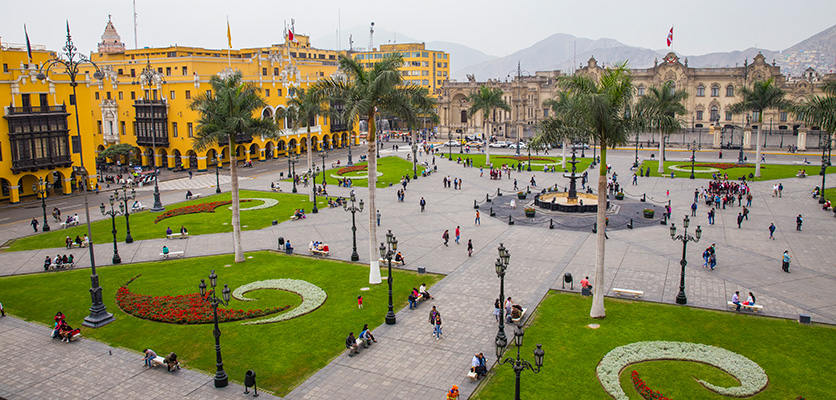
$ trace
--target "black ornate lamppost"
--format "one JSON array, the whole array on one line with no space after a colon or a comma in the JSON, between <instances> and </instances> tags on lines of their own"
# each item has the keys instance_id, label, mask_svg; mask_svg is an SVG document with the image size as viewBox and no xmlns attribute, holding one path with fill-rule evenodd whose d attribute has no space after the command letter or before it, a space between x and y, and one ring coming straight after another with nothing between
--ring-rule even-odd
<instances>
[{"instance_id":1,"label":"black ornate lamppost","mask_svg":"<svg viewBox=\"0 0 836 400\"><path fill-rule=\"evenodd\" d=\"M352 189L350 196L351 207L348 205L348 201L344 201L343 205L346 212L351 212L352 216L352 225L353 247L353 251L351 255L351 261L359 261L359 255L357 251L356 233L355 212L362 212L364 207L364 203L362 199L359 202L359 206L355 203L356 197L354 192Z\"/></svg>"},{"instance_id":2,"label":"black ornate lamppost","mask_svg":"<svg viewBox=\"0 0 836 400\"><path fill-rule=\"evenodd\" d=\"M524 332L522 328L518 326L515 330L514 335L514 343L517 348L517 354L516 358L509 357L503 360L501 360L504 347L501 347L499 341L497 341L496 349L497 353L497 365L511 364L516 375L515 400L520 400L520 380L522 371L528 369L535 373L539 373L543 363L545 353L540 344L535 345L538 347L534 350L534 356L535 364L533 365L520 357L520 349L523 344L523 340Z\"/></svg>"},{"instance_id":3,"label":"black ornate lamppost","mask_svg":"<svg viewBox=\"0 0 836 400\"><path fill-rule=\"evenodd\" d=\"M90 223L89 203L87 194L89 185L89 175L84 165L83 145L78 146L80 167L73 167L74 173L83 178L83 196L89 242L89 254L91 265L91 286L90 291L92 304L89 310L90 314L84 319L83 325L87 327L100 327L112 322L114 318L103 303L102 296L102 289L99 284L99 279L97 274L93 246L94 240ZM96 64L78 52L72 41L68 21L67 23L67 40L62 53L55 53L54 57L41 66L37 79L43 81L47 79L47 73L54 67L63 68L69 78L73 93L72 102L76 123L76 131L79 144L81 143L81 135L76 88L78 84L77 79L79 72L79 65L87 63L91 64L95 70L93 78L100 81L104 76Z\"/></svg>"},{"instance_id":4,"label":"black ornate lamppost","mask_svg":"<svg viewBox=\"0 0 836 400\"><path fill-rule=\"evenodd\" d=\"M213 161L215 165L216 169L216 193L219 194L221 193L220 185L219 180L219 170L222 169L222 160L216 155Z\"/></svg>"},{"instance_id":5,"label":"black ornate lamppost","mask_svg":"<svg viewBox=\"0 0 836 400\"><path fill-rule=\"evenodd\" d=\"M531 146L529 145L527 146L528 154L528 162L527 171L532 171L531 166Z\"/></svg>"},{"instance_id":6,"label":"black ornate lamppost","mask_svg":"<svg viewBox=\"0 0 836 400\"><path fill-rule=\"evenodd\" d=\"M393 280L392 273L392 260L395 256L397 249L398 240L397 239L390 230L386 235L386 244L381 243L379 247L380 254L382 258L388 261L388 275L387 280L389 289L388 293L389 297L388 307L388 311L385 318L385 323L388 325L392 325L396 324L396 317L393 310L392 289Z\"/></svg>"},{"instance_id":7,"label":"black ornate lamppost","mask_svg":"<svg viewBox=\"0 0 836 400\"><path fill-rule=\"evenodd\" d=\"M326 177L324 171L325 173L326 169L325 161L329 155L329 151L323 148L323 149L319 151L318 156L322 158L322 185L324 186L326 181ZM314 184L315 186L315 181Z\"/></svg>"},{"instance_id":8,"label":"black ornate lamppost","mask_svg":"<svg viewBox=\"0 0 836 400\"><path fill-rule=\"evenodd\" d=\"M504 295L504 279L506 271L509 265L510 253L501 242L498 249L499 256L496 261L495 266L497 275L500 279L500 302L499 325L497 335L495 339L495 342L498 348L500 347L504 348L507 344L507 338L504 329L504 304L505 300Z\"/></svg>"},{"instance_id":9,"label":"black ornate lamppost","mask_svg":"<svg viewBox=\"0 0 836 400\"><path fill-rule=\"evenodd\" d=\"M223 299L216 297L217 276L213 269L209 276L211 288L211 297L207 297L207 286L204 279L202 279L199 288L201 296L211 303L213 310L214 327L213 334L215 340L216 362L217 371L214 377L214 387L221 388L228 386L228 377L223 367L223 363L221 353L220 338L221 334L218 323L218 304L226 306L230 303L230 290L225 283L222 292Z\"/></svg>"},{"instance_id":10,"label":"black ornate lamppost","mask_svg":"<svg viewBox=\"0 0 836 400\"><path fill-rule=\"evenodd\" d=\"M413 155L413 179L417 179L417 154L418 146L416 140L413 140L412 146L411 147Z\"/></svg>"},{"instance_id":11,"label":"black ornate lamppost","mask_svg":"<svg viewBox=\"0 0 836 400\"><path fill-rule=\"evenodd\" d=\"M635 149L635 155L633 167L634 169L638 168L638 159L639 139L639 132L636 132Z\"/></svg>"},{"instance_id":12,"label":"black ornate lamppost","mask_svg":"<svg viewBox=\"0 0 836 400\"><path fill-rule=\"evenodd\" d=\"M348 159L347 166L353 166L352 153L352 146L353 132L349 132L348 151Z\"/></svg>"},{"instance_id":13,"label":"black ornate lamppost","mask_svg":"<svg viewBox=\"0 0 836 400\"><path fill-rule=\"evenodd\" d=\"M110 210L107 210L105 204L101 202L100 209L103 216L110 216L112 223L113 251L112 264L121 264L121 258L118 253L117 239L116 236L117 230L115 224L115 217L123 213L124 211L124 206L121 202L119 205L120 210L116 210L114 207L116 200L114 196L110 196L109 200L110 206Z\"/></svg>"},{"instance_id":14,"label":"black ornate lamppost","mask_svg":"<svg viewBox=\"0 0 836 400\"><path fill-rule=\"evenodd\" d=\"M452 161L452 148L453 146L451 142L453 137L452 132L448 132L448 143L447 143L449 147L449 160Z\"/></svg>"},{"instance_id":15,"label":"black ornate lamppost","mask_svg":"<svg viewBox=\"0 0 836 400\"><path fill-rule=\"evenodd\" d=\"M746 118L746 124L742 130L741 131L741 137L740 148L738 156L738 163L740 164L744 164L744 157L743 148L745 132L745 126L749 126L749 123L750 117L747 113ZM732 136L733 138L733 133Z\"/></svg>"},{"instance_id":16,"label":"black ornate lamppost","mask_svg":"<svg viewBox=\"0 0 836 400\"><path fill-rule=\"evenodd\" d=\"M693 143L688 144L688 150L692 152L691 163L691 173L689 178L691 179L695 179L694 169L695 159L695 152L701 149L701 144L697 142L695 138L693 142Z\"/></svg>"},{"instance_id":17,"label":"black ornate lamppost","mask_svg":"<svg viewBox=\"0 0 836 400\"><path fill-rule=\"evenodd\" d=\"M42 203L43 216L44 220L42 227L42 231L46 232L50 231L46 211L46 207L45 200L46 196L49 192L53 185L49 182L43 180L43 178L39 178L38 182L34 183L32 187L35 194L41 199Z\"/></svg>"},{"instance_id":18,"label":"black ornate lamppost","mask_svg":"<svg viewBox=\"0 0 836 400\"><path fill-rule=\"evenodd\" d=\"M314 168L310 173L313 179L312 189L313 197L313 202L312 213L318 213L317 203L316 196L316 179L320 172L320 171L319 167L314 167ZM324 171L322 171L323 176L324 175Z\"/></svg>"},{"instance_id":19,"label":"black ornate lamppost","mask_svg":"<svg viewBox=\"0 0 836 400\"><path fill-rule=\"evenodd\" d=\"M119 189L116 189L113 196L117 202L120 202L120 210L124 210L124 213L126 220L127 233L125 241L127 243L132 243L133 239L130 232L130 225L129 221L130 207L127 202L136 198L135 188L131 190L129 195L125 186L122 187L122 195L119 194ZM124 208L123 208L122 204L124 204Z\"/></svg>"},{"instance_id":20,"label":"black ornate lamppost","mask_svg":"<svg viewBox=\"0 0 836 400\"><path fill-rule=\"evenodd\" d=\"M692 241L696 243L699 242L702 233L700 225L698 225L695 232L695 236L688 234L687 231L690 221L689 217L686 215L683 221L684 230L682 235L676 235L676 229L675 224L671 223L670 230L671 239L675 241L680 240L683 244L682 257L680 262L681 266L681 271L679 292L676 297L676 304L687 304L687 298L685 292L685 267L687 264L686 256L687 242Z\"/></svg>"},{"instance_id":21,"label":"black ornate lamppost","mask_svg":"<svg viewBox=\"0 0 836 400\"><path fill-rule=\"evenodd\" d=\"M151 124L150 131L152 139L152 164L154 168L154 204L150 210L155 212L164 211L165 209L161 202L158 181L158 174L159 170L156 159L156 124L154 119L156 115L155 106L155 99L147 99L151 104L150 120ZM149 85L155 85L159 88L166 83L163 74L153 68L148 58L146 67L142 70L133 84ZM130 239L130 233L128 230L128 236ZM132 240L126 243L131 243Z\"/></svg>"},{"instance_id":22,"label":"black ornate lamppost","mask_svg":"<svg viewBox=\"0 0 836 400\"><path fill-rule=\"evenodd\" d=\"M298 154L290 154L289 152L288 159L290 164L292 165L291 170L291 176L293 184L292 189L292 193L297 193L296 181L295 166L299 161L299 157Z\"/></svg>"}]
</instances>

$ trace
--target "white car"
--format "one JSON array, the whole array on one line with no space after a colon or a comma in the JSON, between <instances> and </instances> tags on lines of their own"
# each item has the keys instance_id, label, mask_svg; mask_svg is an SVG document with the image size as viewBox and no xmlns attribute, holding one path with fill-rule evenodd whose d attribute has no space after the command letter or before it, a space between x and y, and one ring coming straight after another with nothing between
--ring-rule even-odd
<instances>
[{"instance_id":1,"label":"white car","mask_svg":"<svg viewBox=\"0 0 836 400\"><path fill-rule=\"evenodd\" d=\"M443 143L443 146L448 147L457 147L461 145L460 142L456 141L450 141Z\"/></svg>"},{"instance_id":2,"label":"white car","mask_svg":"<svg viewBox=\"0 0 836 400\"><path fill-rule=\"evenodd\" d=\"M491 143L490 142L489 147L494 148L506 148L507 146L508 145L504 142L494 142L496 143Z\"/></svg>"},{"instance_id":3,"label":"white car","mask_svg":"<svg viewBox=\"0 0 836 400\"><path fill-rule=\"evenodd\" d=\"M575 143L570 147L573 149L590 149L589 144L583 143Z\"/></svg>"},{"instance_id":4,"label":"white car","mask_svg":"<svg viewBox=\"0 0 836 400\"><path fill-rule=\"evenodd\" d=\"M508 144L508 148L517 149L517 148L521 149L525 149L526 148L526 144L522 142L518 142L520 143L513 143L509 145Z\"/></svg>"}]
</instances>

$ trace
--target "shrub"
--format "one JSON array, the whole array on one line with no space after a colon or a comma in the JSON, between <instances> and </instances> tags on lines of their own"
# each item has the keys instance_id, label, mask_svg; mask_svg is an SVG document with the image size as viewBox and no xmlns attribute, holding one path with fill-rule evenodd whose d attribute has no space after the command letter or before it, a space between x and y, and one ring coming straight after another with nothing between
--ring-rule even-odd
<instances>
[{"instance_id":1,"label":"shrub","mask_svg":"<svg viewBox=\"0 0 836 400\"><path fill-rule=\"evenodd\" d=\"M224 205L228 205L232 203L231 199L230 201L224 201L205 203L172 209L160 214L154 221L154 225L167 218L188 214L203 213L213 213L216 208ZM243 199L239 202L249 202L249 199Z\"/></svg>"}]
</instances>

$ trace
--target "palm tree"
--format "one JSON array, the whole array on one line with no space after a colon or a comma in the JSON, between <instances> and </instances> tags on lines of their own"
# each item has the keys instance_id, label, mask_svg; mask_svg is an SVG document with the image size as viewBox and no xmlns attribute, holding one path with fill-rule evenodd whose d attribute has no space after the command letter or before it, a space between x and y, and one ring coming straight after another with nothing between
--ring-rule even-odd
<instances>
[{"instance_id":1,"label":"palm tree","mask_svg":"<svg viewBox=\"0 0 836 400\"><path fill-rule=\"evenodd\" d=\"M195 137L193 143L195 150L200 151L228 140L230 152L230 170L232 201L233 244L236 262L244 262L244 258L240 235L240 207L239 202L236 139L239 135L250 137L254 135L275 136L277 129L272 119L262 119L259 114L266 103L260 95L260 89L248 82L243 82L242 72L238 71L228 77L222 78L216 75L210 79L211 93L203 93L195 97L189 105L191 109L199 112Z\"/></svg>"},{"instance_id":2,"label":"palm tree","mask_svg":"<svg viewBox=\"0 0 836 400\"><path fill-rule=\"evenodd\" d=\"M306 128L307 140L307 165L309 173L313 171L312 147L311 142L311 125L316 125L317 118L327 114L327 110L324 106L324 102L308 90L302 89L297 89L293 97L287 101L287 108L280 111L277 116L279 118L286 116L290 117L291 123L290 129L296 130L303 127ZM316 183L314 182L309 196L312 203L314 200L314 192L316 188Z\"/></svg>"},{"instance_id":3,"label":"palm tree","mask_svg":"<svg viewBox=\"0 0 836 400\"><path fill-rule=\"evenodd\" d=\"M755 177L761 177L760 171L761 165L760 158L761 146L760 142L761 128L764 111L771 108L789 108L791 103L784 99L785 91L774 84L774 79L770 78L766 80L754 82L751 89L747 87L741 87L742 100L730 106L730 110L734 113L740 113L748 111L756 112L758 125L756 143L756 164Z\"/></svg>"},{"instance_id":4,"label":"palm tree","mask_svg":"<svg viewBox=\"0 0 836 400\"><path fill-rule=\"evenodd\" d=\"M626 143L633 122L627 111L633 92L632 80L626 66L626 62L604 70L598 82L591 77L578 75L559 79L559 85L570 94L565 98L556 100L558 102L563 101L567 111L546 119L541 126L538 135L543 136L547 142L582 137L594 139L601 146L598 183L598 200L597 221L598 227L606 227L607 148ZM593 302L590 312L591 318L605 318L605 312L603 295L604 277L605 229L597 229L597 246L596 269L594 284L598 289L594 291Z\"/></svg>"},{"instance_id":5,"label":"palm tree","mask_svg":"<svg viewBox=\"0 0 836 400\"><path fill-rule=\"evenodd\" d=\"M549 132L545 135L538 135L533 140L553 143L562 142L562 156L565 163L567 146L584 140L588 135L583 123L582 119L579 114L574 113L576 98L570 95L569 91L562 91L557 93L556 98L544 100L543 105L551 109L554 116L545 118L538 129L542 132Z\"/></svg>"},{"instance_id":6,"label":"palm tree","mask_svg":"<svg viewBox=\"0 0 836 400\"><path fill-rule=\"evenodd\" d=\"M828 81L821 87L826 96L814 96L805 102L791 107L791 109L798 119L802 121L809 126L818 126L828 133L828 140L833 133L836 133L836 81Z\"/></svg>"},{"instance_id":7,"label":"palm tree","mask_svg":"<svg viewBox=\"0 0 836 400\"><path fill-rule=\"evenodd\" d=\"M503 98L503 91L499 88L491 88L484 85L476 92L471 94L467 98L471 105L468 111L469 116L472 118L477 112L482 111L483 119L485 127L484 133L485 137L485 144L486 164L490 165L490 145L491 133L488 131L489 127L488 121L493 122L493 111L498 108L507 111L511 111L510 107Z\"/></svg>"},{"instance_id":8,"label":"palm tree","mask_svg":"<svg viewBox=\"0 0 836 400\"><path fill-rule=\"evenodd\" d=\"M375 201L376 179L376 139L377 129L374 118L378 112L401 117L407 116L411 108L426 109L431 107L432 101L422 87L413 85L403 85L402 77L399 69L403 63L403 57L398 53L393 53L375 64L369 69L365 69L357 62L351 58L341 55L339 60L340 70L343 75L324 79L317 82L312 90L323 99L330 99L342 102L343 106L342 119L348 122L352 128L362 117L368 121L368 155L369 197L368 201L369 217L369 237L370 283L376 284L381 282L376 243Z\"/></svg>"},{"instance_id":9,"label":"palm tree","mask_svg":"<svg viewBox=\"0 0 836 400\"><path fill-rule=\"evenodd\" d=\"M641 113L648 118L648 127L652 130L658 130L660 135L660 156L658 170L660 174L664 173L665 147L665 140L668 135L676 132L681 129L681 121L676 119L676 115L683 115L687 113L687 109L681 102L689 96L685 90L675 90L671 82L667 82L661 87L655 86L648 88L647 94L640 99L636 107L637 112Z\"/></svg>"}]
</instances>

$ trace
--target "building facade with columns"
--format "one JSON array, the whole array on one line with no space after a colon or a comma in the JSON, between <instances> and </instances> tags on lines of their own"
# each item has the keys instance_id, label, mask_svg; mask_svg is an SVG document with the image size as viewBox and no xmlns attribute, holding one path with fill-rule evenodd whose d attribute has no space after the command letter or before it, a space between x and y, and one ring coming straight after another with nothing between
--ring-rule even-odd
<instances>
[{"instance_id":1,"label":"building facade with columns","mask_svg":"<svg viewBox=\"0 0 836 400\"><path fill-rule=\"evenodd\" d=\"M688 94L685 104L688 113L681 117L683 123L682 134L671 134L666 140L675 143L687 143L699 132L702 147L739 147L742 142L744 148L755 147L751 133L760 124L764 133L763 138L767 147L787 147L794 144L802 150L821 146L820 139L823 135L816 127L808 127L796 120L794 115L784 110L765 110L761 124L757 116L750 113L736 114L730 111L730 105L742 100L740 87L750 87L753 82L772 78L777 86L785 90L787 101L803 102L812 95L822 95L820 88L825 80L836 79L836 74L822 75L809 68L802 77L785 77L776 65L768 63L759 53L750 64L746 59L743 66L731 68L689 68L687 58L683 61L672 51L650 69L630 69L635 89L635 100L643 96L650 87L658 87L669 82L677 89L684 89ZM445 133L451 131L482 132L484 115L480 112L471 118L465 113L469 106L466 97L484 85L502 89L506 101L511 108L510 112L499 110L494 112L491 134L501 140L529 139L536 134L537 122L549 116L550 110L542 105L544 101L554 97L559 90L556 79L563 75L560 71L547 71L528 76L519 75L508 81L494 80L478 82L470 76L469 82L446 82L439 100L440 132ZM584 65L574 73L599 77L604 70L593 57ZM642 142L655 140L650 132L641 135Z\"/></svg>"}]
</instances>

